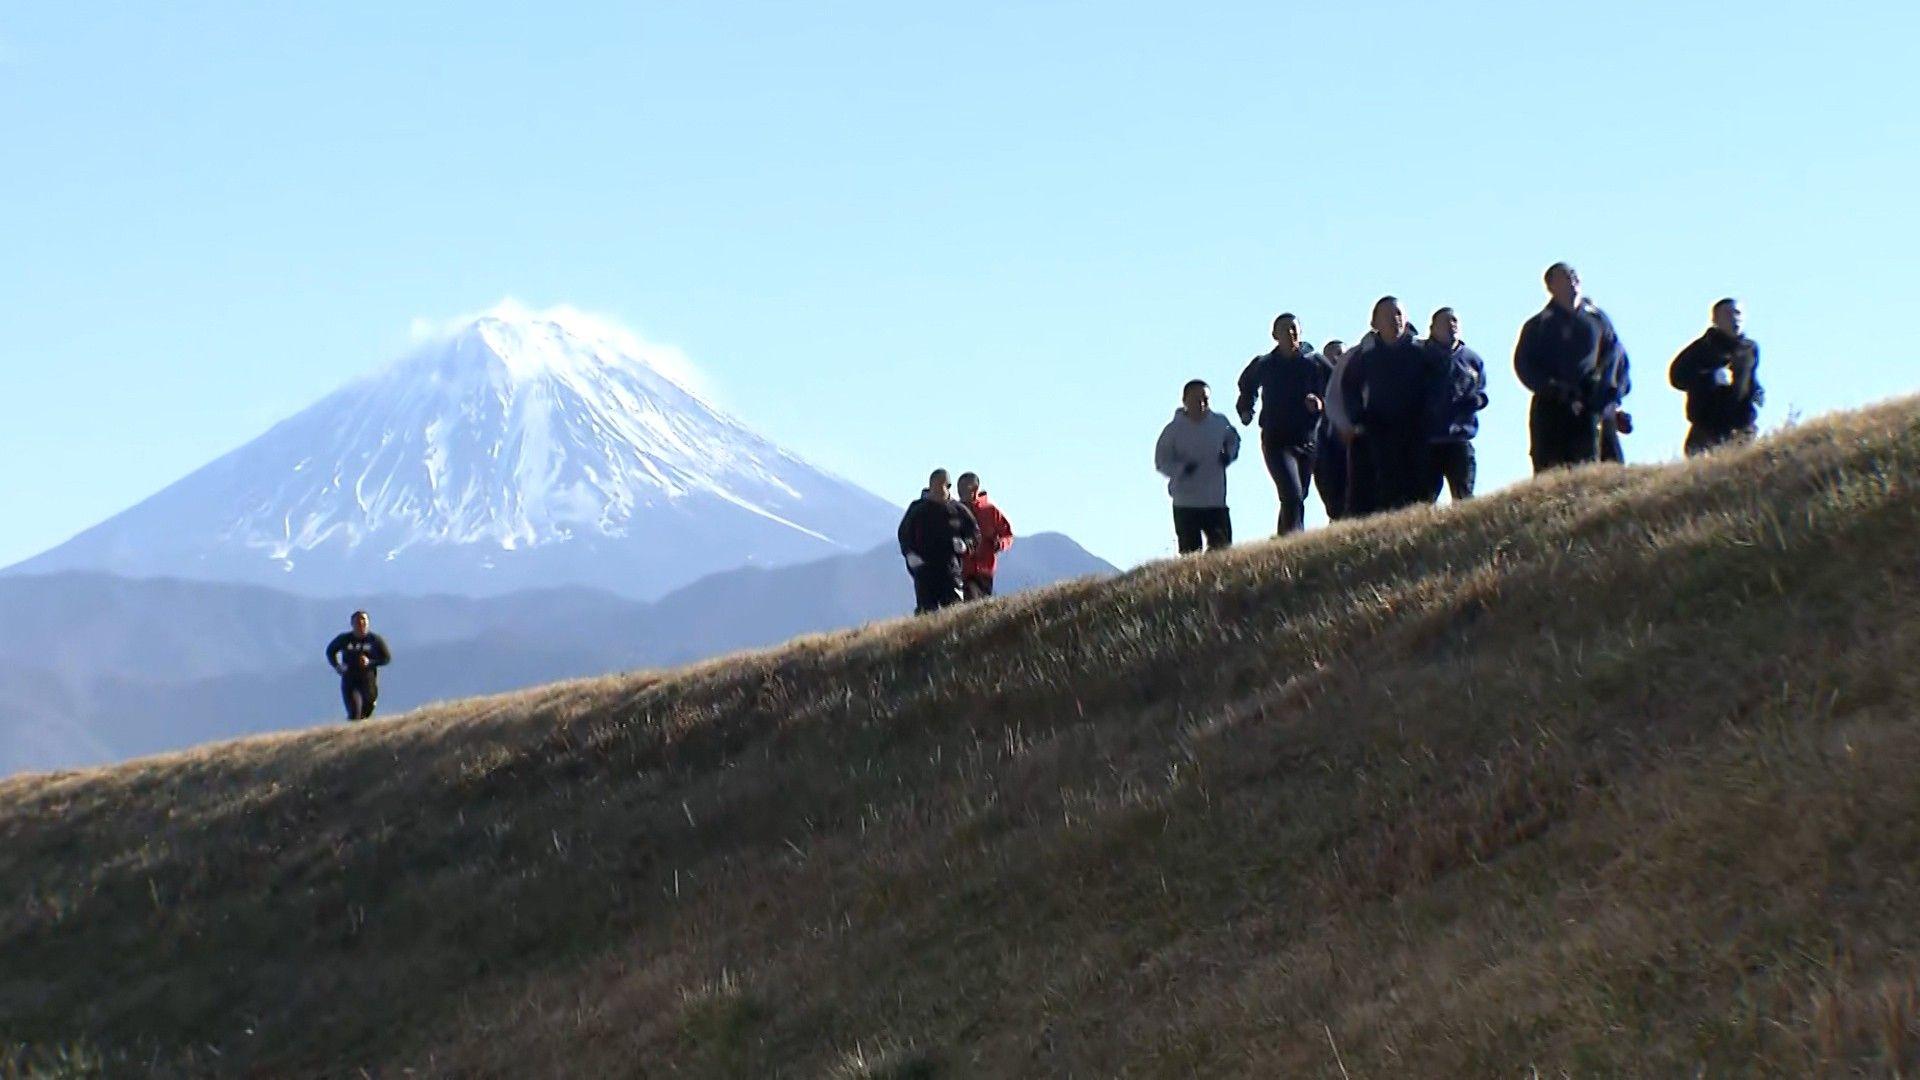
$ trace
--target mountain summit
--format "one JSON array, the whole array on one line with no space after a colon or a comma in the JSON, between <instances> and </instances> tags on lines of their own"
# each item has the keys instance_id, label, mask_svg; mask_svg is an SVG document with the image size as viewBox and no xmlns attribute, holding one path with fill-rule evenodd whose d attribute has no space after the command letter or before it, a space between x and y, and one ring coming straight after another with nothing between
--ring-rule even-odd
<instances>
[{"instance_id":1,"label":"mountain summit","mask_svg":"<svg viewBox=\"0 0 1920 1080\"><path fill-rule=\"evenodd\" d=\"M647 599L707 574L746 565L783 565L874 545L890 534L897 507L776 447L706 401L677 352L646 345L613 325L565 308L539 312L507 303L441 334L380 372L356 381L139 504L14 569L29 572L77 570L269 584L309 594L352 595L369 591L490 595L528 588L581 585Z\"/></svg>"}]
</instances>

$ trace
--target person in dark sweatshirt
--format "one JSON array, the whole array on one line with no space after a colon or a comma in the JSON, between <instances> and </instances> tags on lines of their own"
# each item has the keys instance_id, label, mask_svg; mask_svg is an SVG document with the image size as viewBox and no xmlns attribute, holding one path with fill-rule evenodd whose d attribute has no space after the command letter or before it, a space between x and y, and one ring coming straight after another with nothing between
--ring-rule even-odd
<instances>
[{"instance_id":1,"label":"person in dark sweatshirt","mask_svg":"<svg viewBox=\"0 0 1920 1080\"><path fill-rule=\"evenodd\" d=\"M1263 457L1278 494L1280 504L1277 533L1284 534L1304 528L1306 502L1313 480L1315 461L1324 422L1324 397L1332 366L1301 339L1297 318L1288 312L1278 316L1271 327L1276 348L1252 360L1239 377L1236 410L1243 426L1253 424L1255 404L1260 403L1260 432Z\"/></svg>"},{"instance_id":2,"label":"person in dark sweatshirt","mask_svg":"<svg viewBox=\"0 0 1920 1080\"><path fill-rule=\"evenodd\" d=\"M1367 441L1374 474L1374 503L1377 510L1390 511L1421 502L1425 483L1425 412L1430 380L1428 359L1410 327L1398 298L1386 295L1375 303L1372 316L1373 337L1348 358L1342 386L1347 412L1355 421L1355 436Z\"/></svg>"},{"instance_id":3,"label":"person in dark sweatshirt","mask_svg":"<svg viewBox=\"0 0 1920 1080\"><path fill-rule=\"evenodd\" d=\"M915 586L915 614L924 614L958 603L964 599L963 560L979 535L978 523L965 503L950 496L948 472L944 469L934 470L921 497L909 506L898 527L899 546Z\"/></svg>"},{"instance_id":4,"label":"person in dark sweatshirt","mask_svg":"<svg viewBox=\"0 0 1920 1080\"><path fill-rule=\"evenodd\" d=\"M328 663L341 676L341 693L349 722L363 720L372 717L378 694L377 671L391 662L391 653L383 639L370 631L370 620L367 611L355 611L350 618L350 631L338 635L329 642L325 652Z\"/></svg>"},{"instance_id":5,"label":"person in dark sweatshirt","mask_svg":"<svg viewBox=\"0 0 1920 1080\"><path fill-rule=\"evenodd\" d=\"M1523 325L1515 351L1514 364L1517 377L1533 395L1529 421L1532 460L1536 474L1561 466L1600 460L1604 420L1613 419L1619 432L1631 432L1630 422L1619 410L1628 389L1626 355L1609 317L1581 295L1579 274L1566 263L1555 263L1544 275L1550 303Z\"/></svg>"},{"instance_id":6,"label":"person in dark sweatshirt","mask_svg":"<svg viewBox=\"0 0 1920 1080\"><path fill-rule=\"evenodd\" d=\"M1481 358L1459 338L1459 319L1451 307L1434 312L1424 349L1431 366L1426 415L1427 465L1425 488L1427 502L1437 501L1444 487L1456 502L1472 497L1477 470L1473 442L1479 427L1478 413L1488 405L1484 364Z\"/></svg>"},{"instance_id":7,"label":"person in dark sweatshirt","mask_svg":"<svg viewBox=\"0 0 1920 1080\"><path fill-rule=\"evenodd\" d=\"M1743 309L1735 298L1724 298L1713 305L1710 327L1675 358L1669 370L1670 385L1686 394L1686 417L1691 422L1684 449L1689 456L1698 455L1726 443L1751 439L1757 432L1758 409L1764 402L1764 392L1757 379L1759 348L1755 342L1743 334Z\"/></svg>"},{"instance_id":8,"label":"person in dark sweatshirt","mask_svg":"<svg viewBox=\"0 0 1920 1080\"><path fill-rule=\"evenodd\" d=\"M1183 556L1201 551L1203 538L1209 552L1231 546L1232 529L1227 500L1227 468L1238 458L1242 439L1226 417L1210 410L1210 387L1196 378L1183 386L1181 407L1159 435L1154 452L1155 470L1167 478L1178 552Z\"/></svg>"}]
</instances>

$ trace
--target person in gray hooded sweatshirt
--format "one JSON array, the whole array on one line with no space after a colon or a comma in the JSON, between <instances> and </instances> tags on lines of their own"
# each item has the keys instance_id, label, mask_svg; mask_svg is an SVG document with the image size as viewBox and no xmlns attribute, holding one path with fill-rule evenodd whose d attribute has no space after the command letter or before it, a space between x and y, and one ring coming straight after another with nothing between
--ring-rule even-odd
<instances>
[{"instance_id":1,"label":"person in gray hooded sweatshirt","mask_svg":"<svg viewBox=\"0 0 1920 1080\"><path fill-rule=\"evenodd\" d=\"M1181 408L1161 433L1155 449L1155 469L1168 479L1178 550L1183 555L1201 551L1203 537L1208 551L1231 545L1232 530L1226 495L1226 469L1239 457L1241 438L1228 418L1211 410L1209 384L1196 379L1184 385Z\"/></svg>"}]
</instances>

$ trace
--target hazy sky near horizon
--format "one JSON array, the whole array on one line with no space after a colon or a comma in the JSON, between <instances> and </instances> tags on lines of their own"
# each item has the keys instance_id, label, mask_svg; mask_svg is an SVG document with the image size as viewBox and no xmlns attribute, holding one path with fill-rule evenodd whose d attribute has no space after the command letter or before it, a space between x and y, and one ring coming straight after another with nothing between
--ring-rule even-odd
<instances>
[{"instance_id":1,"label":"hazy sky near horizon","mask_svg":"<svg viewBox=\"0 0 1920 1080\"><path fill-rule=\"evenodd\" d=\"M0 309L0 566L31 555L142 499L406 348L412 326L514 299L597 311L689 356L731 412L793 450L903 504L934 465L979 470L1019 530L1059 529L1122 565L1172 552L1171 524L1150 449L1188 377L1213 381L1219 408L1278 310L1298 312L1309 341L1358 337L1376 295L1401 295L1416 318L1450 304L1493 374L1480 451L1483 490L1526 475L1524 399L1509 362L1518 325L1544 301L1539 272L1556 258L1574 261L1635 358L1633 460L1673 457L1685 430L1664 370L1722 294L1742 296L1763 354L1767 425L1913 390L1911 275L1920 232L1910 190L1920 167L1920 7L1905 2L1532 4L992 3L947 7L867 3L461 5L457 11L346 1L298 8L230 3L14 3L0 9ZM1272 528L1273 492L1255 453L1230 474L1237 532L1250 539Z\"/></svg>"}]
</instances>

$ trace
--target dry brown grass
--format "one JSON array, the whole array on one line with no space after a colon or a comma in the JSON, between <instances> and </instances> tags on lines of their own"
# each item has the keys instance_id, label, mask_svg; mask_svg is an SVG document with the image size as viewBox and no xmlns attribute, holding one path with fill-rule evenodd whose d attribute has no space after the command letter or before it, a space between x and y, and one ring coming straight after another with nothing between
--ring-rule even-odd
<instances>
[{"instance_id":1,"label":"dry brown grass","mask_svg":"<svg viewBox=\"0 0 1920 1080\"><path fill-rule=\"evenodd\" d=\"M913 621L812 638L679 671L610 677L450 705L368 725L260 739L93 772L0 782L0 1072L223 1074L1010 1076L1913 1075L1919 1067L1920 867L1920 618L1920 410L1910 401L1820 423L1705 463L1566 475L1447 511L1424 510Z\"/></svg>"}]
</instances>

